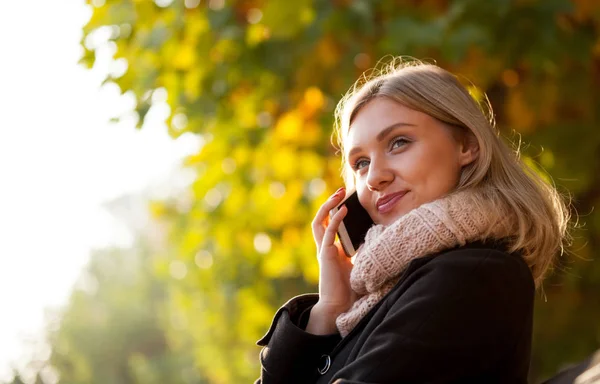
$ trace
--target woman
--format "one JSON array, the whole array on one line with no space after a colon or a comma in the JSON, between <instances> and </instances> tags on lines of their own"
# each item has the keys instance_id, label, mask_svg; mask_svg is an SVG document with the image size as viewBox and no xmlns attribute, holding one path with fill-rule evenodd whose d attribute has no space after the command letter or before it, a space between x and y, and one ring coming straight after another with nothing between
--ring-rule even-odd
<instances>
[{"instance_id":1,"label":"woman","mask_svg":"<svg viewBox=\"0 0 600 384\"><path fill-rule=\"evenodd\" d=\"M347 209L341 208L329 221L328 212L342 201L346 193L343 187L321 206L312 224L319 257L320 272L319 293L297 296L279 309L268 332L261 340L262 383L526 383L530 357L534 293L565 239L568 218L567 210L558 193L519 161L519 157L499 139L492 120L453 75L434 65L417 62L393 65L390 70L362 84L357 84L341 101L336 112L338 136L343 156L345 185L357 191L359 200L375 222L352 263L339 249L334 237Z\"/></svg>"}]
</instances>

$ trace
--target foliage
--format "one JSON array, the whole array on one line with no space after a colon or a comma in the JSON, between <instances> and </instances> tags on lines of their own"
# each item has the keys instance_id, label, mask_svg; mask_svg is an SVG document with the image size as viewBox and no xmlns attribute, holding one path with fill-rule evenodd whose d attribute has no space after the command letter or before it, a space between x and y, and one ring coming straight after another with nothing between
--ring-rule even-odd
<instances>
[{"instance_id":1,"label":"foliage","mask_svg":"<svg viewBox=\"0 0 600 384\"><path fill-rule=\"evenodd\" d=\"M13 378L11 382L7 384L25 384L22 379L20 375L17 371L14 371Z\"/></svg>"},{"instance_id":2,"label":"foliage","mask_svg":"<svg viewBox=\"0 0 600 384\"><path fill-rule=\"evenodd\" d=\"M583 0L456 0L392 1L374 0L300 0L292 2L249 0L172 1L94 0L93 15L84 29L82 63L93 66L97 37L105 34L118 62L128 64L125 71L110 74L106 80L135 95L140 127L154 100L166 90L170 110L169 131L174 138L188 131L203 138L202 150L187 159L185 166L196 170L196 179L180 202L154 202L151 207L154 215L169 224L173 253L154 271L161 279L170 276L177 265L168 307L182 320L171 332L175 345L192 349L196 365L214 383L247 382L258 373L258 348L252 344L268 327L275 309L292 295L316 289L317 269L309 223L323 198L340 184L339 162L329 141L334 104L359 75L386 54L433 58L440 65L473 81L491 99L500 131L511 139L515 133L536 146L524 149L530 163L542 165L560 186L573 192L573 204L586 223L585 230L577 234L572 250L578 257L563 260L567 273L556 274L545 287L547 301L538 301L532 378L546 376L565 362L582 358L600 345L598 290L600 283L600 264L588 262L600 245L600 216L591 208L600 201L600 135L596 132L600 74L600 3Z\"/></svg>"}]
</instances>

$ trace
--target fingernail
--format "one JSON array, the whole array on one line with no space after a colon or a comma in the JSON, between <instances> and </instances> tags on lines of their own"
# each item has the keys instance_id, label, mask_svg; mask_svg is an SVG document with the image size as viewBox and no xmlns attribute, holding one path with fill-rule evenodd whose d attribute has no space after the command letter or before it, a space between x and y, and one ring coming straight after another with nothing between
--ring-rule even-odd
<instances>
[{"instance_id":1,"label":"fingernail","mask_svg":"<svg viewBox=\"0 0 600 384\"><path fill-rule=\"evenodd\" d=\"M330 199L332 199L336 197L340 194L343 189L344 191L344 187L342 187L340 188L330 196Z\"/></svg>"}]
</instances>

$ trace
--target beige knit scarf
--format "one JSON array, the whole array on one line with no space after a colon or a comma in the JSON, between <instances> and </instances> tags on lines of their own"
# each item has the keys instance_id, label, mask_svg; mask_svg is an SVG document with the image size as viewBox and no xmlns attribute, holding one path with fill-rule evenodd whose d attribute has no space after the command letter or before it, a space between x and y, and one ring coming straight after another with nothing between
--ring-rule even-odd
<instances>
[{"instance_id":1,"label":"beige knit scarf","mask_svg":"<svg viewBox=\"0 0 600 384\"><path fill-rule=\"evenodd\" d=\"M435 201L423 205L407 213L389 226L375 225L368 231L364 243L358 250L350 277L351 287L360 297L347 312L343 313L337 317L336 324L341 336L345 337L356 325L395 285L410 261L474 241L488 239L499 239L507 236L510 232L510 215L493 216L501 219L493 219L490 212L498 212L498 207L488 199L477 199L477 193L471 190L454 193Z\"/></svg>"}]
</instances>

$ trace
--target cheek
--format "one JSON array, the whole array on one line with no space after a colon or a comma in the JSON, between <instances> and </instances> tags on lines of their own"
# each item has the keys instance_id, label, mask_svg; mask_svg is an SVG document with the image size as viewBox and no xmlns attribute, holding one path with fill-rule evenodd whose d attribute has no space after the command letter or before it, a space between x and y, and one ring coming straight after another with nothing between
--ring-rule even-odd
<instances>
[{"instance_id":1,"label":"cheek","mask_svg":"<svg viewBox=\"0 0 600 384\"><path fill-rule=\"evenodd\" d=\"M367 187L365 183L360 180L358 180L355 186L360 204L364 207L371 216L374 214L375 210L372 193Z\"/></svg>"},{"instance_id":2,"label":"cheek","mask_svg":"<svg viewBox=\"0 0 600 384\"><path fill-rule=\"evenodd\" d=\"M431 147L429 148L423 148L418 155L413 157L405 163L405 175L409 183L413 184L417 192L421 195L419 200L432 200L438 198L452 190L456 185L458 181L460 173L460 167L454 154L450 149L443 147Z\"/></svg>"}]
</instances>

